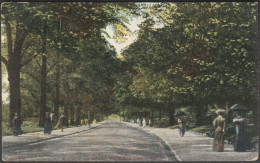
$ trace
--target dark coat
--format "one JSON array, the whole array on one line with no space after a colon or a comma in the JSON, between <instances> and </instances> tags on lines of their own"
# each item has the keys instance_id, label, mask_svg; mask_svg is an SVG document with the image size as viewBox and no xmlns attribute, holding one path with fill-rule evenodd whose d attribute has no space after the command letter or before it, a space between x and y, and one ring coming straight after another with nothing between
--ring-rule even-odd
<instances>
[{"instance_id":1,"label":"dark coat","mask_svg":"<svg viewBox=\"0 0 260 163\"><path fill-rule=\"evenodd\" d=\"M246 126L248 122L249 121L245 118L242 118L238 117L234 119L235 126L236 128L236 132L234 146L234 150L238 152L244 152L248 150L251 150L252 146L251 138L247 129Z\"/></svg>"},{"instance_id":2,"label":"dark coat","mask_svg":"<svg viewBox=\"0 0 260 163\"><path fill-rule=\"evenodd\" d=\"M65 120L65 116L63 115L61 115L59 119L60 120L59 125L62 126L66 125L65 122L66 124Z\"/></svg>"},{"instance_id":3,"label":"dark coat","mask_svg":"<svg viewBox=\"0 0 260 163\"><path fill-rule=\"evenodd\" d=\"M44 133L52 134L51 133L53 127L53 123L51 119L50 115L46 115L45 120L45 122Z\"/></svg>"},{"instance_id":4,"label":"dark coat","mask_svg":"<svg viewBox=\"0 0 260 163\"><path fill-rule=\"evenodd\" d=\"M23 133L22 129L21 128L22 123L23 125L23 121L21 117L22 116L15 116L13 120L13 135L18 136L18 135L22 135Z\"/></svg>"}]
</instances>

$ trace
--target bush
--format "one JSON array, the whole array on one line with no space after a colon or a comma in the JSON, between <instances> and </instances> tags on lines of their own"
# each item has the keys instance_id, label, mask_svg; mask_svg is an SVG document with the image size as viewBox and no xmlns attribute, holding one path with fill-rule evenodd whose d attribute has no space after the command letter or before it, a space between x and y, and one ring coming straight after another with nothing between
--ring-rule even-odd
<instances>
[{"instance_id":1,"label":"bush","mask_svg":"<svg viewBox=\"0 0 260 163\"><path fill-rule=\"evenodd\" d=\"M154 119L154 123L153 126L156 127L163 128L164 127L168 127L169 122L169 118L161 118L161 121L159 118L155 118L157 119Z\"/></svg>"},{"instance_id":2,"label":"bush","mask_svg":"<svg viewBox=\"0 0 260 163\"><path fill-rule=\"evenodd\" d=\"M179 127L179 125L176 125L168 127L170 129L178 129Z\"/></svg>"},{"instance_id":3,"label":"bush","mask_svg":"<svg viewBox=\"0 0 260 163\"><path fill-rule=\"evenodd\" d=\"M210 125L203 125L205 126L200 126L192 129L192 131L194 131L200 133L207 133L205 134L210 133L211 133L212 129L212 126Z\"/></svg>"}]
</instances>

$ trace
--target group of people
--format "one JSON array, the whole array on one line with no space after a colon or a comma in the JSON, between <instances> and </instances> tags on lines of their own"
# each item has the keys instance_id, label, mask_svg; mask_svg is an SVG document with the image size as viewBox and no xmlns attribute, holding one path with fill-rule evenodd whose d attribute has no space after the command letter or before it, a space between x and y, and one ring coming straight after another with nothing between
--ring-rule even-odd
<instances>
[{"instance_id":1,"label":"group of people","mask_svg":"<svg viewBox=\"0 0 260 163\"><path fill-rule=\"evenodd\" d=\"M13 120L13 135L16 136L21 135L23 134L22 127L23 122L22 118L20 114L15 113ZM44 134L51 134L52 131L54 126L55 120L54 122L54 117L52 113L46 112L44 128ZM64 127L66 124L65 118L66 118L64 114L62 114L59 119L58 127L61 128L62 133L64 128Z\"/></svg>"},{"instance_id":2,"label":"group of people","mask_svg":"<svg viewBox=\"0 0 260 163\"><path fill-rule=\"evenodd\" d=\"M134 121L135 124L136 122L139 126L146 127L146 120L144 117L143 120L140 120L138 117L136 121L137 122ZM148 126L151 126L151 120L148 121Z\"/></svg>"},{"instance_id":3,"label":"group of people","mask_svg":"<svg viewBox=\"0 0 260 163\"><path fill-rule=\"evenodd\" d=\"M246 126L248 123L248 119L243 117L245 113L246 112L240 111L236 111L236 115L237 117L233 119L233 123L235 124L236 133L235 135L234 150L238 152L242 152L251 150L252 146L251 139L248 131L246 127ZM216 113L218 114L218 115L213 122L214 130L213 150L214 151L219 152L223 152L224 150L224 143L226 128L226 121L223 115L225 111L224 109L218 109Z\"/></svg>"},{"instance_id":4,"label":"group of people","mask_svg":"<svg viewBox=\"0 0 260 163\"><path fill-rule=\"evenodd\" d=\"M44 134L51 134L52 131L55 124L55 122L54 117L52 113L46 112L45 123L44 130ZM66 124L65 115L63 114L59 117L59 121L57 126L62 129L60 130L63 132L64 127Z\"/></svg>"},{"instance_id":5,"label":"group of people","mask_svg":"<svg viewBox=\"0 0 260 163\"><path fill-rule=\"evenodd\" d=\"M247 126L249 120L246 118L244 118L245 114L245 112L238 110L239 111L235 111L237 117L233 119L233 123L235 124L235 129L236 131L234 145L234 150L238 152L250 151L253 147L249 133L246 127L246 124ZM213 134L214 139L213 142L213 151L219 152L223 152L224 150L225 135L226 129L226 120L223 115L224 115L225 111L224 109L219 109L216 111L217 117L214 119L213 124L214 129ZM184 136L186 128L187 121L184 117L183 115L178 118L179 130L180 136Z\"/></svg>"}]
</instances>

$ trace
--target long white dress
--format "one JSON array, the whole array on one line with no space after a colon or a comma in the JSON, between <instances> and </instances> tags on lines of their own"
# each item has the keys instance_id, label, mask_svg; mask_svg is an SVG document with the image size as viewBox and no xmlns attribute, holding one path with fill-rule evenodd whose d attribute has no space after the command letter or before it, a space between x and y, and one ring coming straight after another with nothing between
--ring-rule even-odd
<instances>
[{"instance_id":1,"label":"long white dress","mask_svg":"<svg viewBox=\"0 0 260 163\"><path fill-rule=\"evenodd\" d=\"M146 121L147 120L143 119L143 127L146 127Z\"/></svg>"}]
</instances>

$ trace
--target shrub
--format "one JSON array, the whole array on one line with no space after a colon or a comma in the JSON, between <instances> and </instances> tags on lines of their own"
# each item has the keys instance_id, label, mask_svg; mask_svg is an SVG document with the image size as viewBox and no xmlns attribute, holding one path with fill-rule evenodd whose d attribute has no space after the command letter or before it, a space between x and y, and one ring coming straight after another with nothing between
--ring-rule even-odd
<instances>
[{"instance_id":1,"label":"shrub","mask_svg":"<svg viewBox=\"0 0 260 163\"><path fill-rule=\"evenodd\" d=\"M154 123L153 126L156 127L163 128L164 127L168 127L169 122L169 118L161 118L161 121L159 118L155 118L157 119L154 119Z\"/></svg>"}]
</instances>

